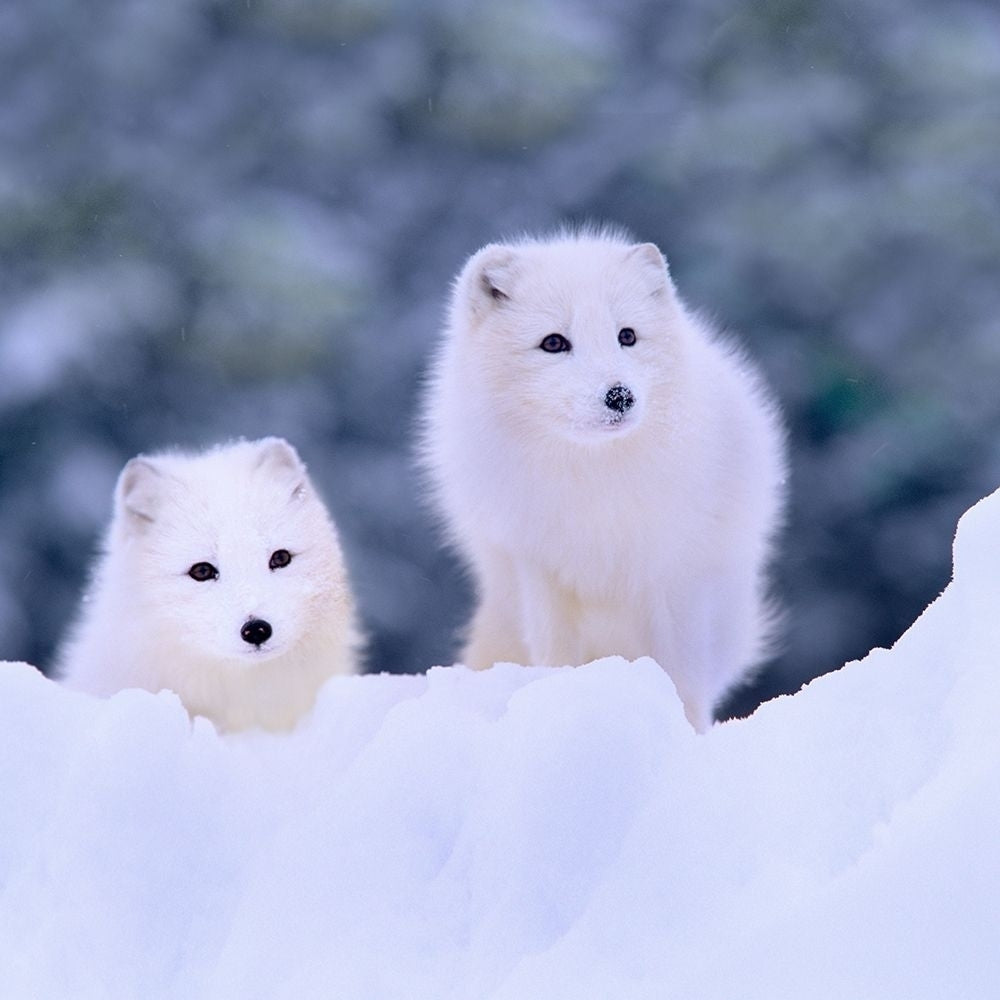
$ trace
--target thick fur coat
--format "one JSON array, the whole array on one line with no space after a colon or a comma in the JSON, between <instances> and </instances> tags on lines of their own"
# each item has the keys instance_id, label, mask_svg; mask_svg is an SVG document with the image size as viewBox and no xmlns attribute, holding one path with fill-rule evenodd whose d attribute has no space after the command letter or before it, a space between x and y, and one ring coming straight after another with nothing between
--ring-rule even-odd
<instances>
[{"instance_id":1,"label":"thick fur coat","mask_svg":"<svg viewBox=\"0 0 1000 1000\"><path fill-rule=\"evenodd\" d=\"M105 695L127 687L175 690L191 713L209 717L222 729L289 728L313 705L319 687L330 675L356 672L359 640L353 599L335 527L293 447L282 439L271 438L219 447L201 454L168 453L131 459L122 472L116 486L113 518L78 621L58 655L57 671L69 687Z\"/></svg>"},{"instance_id":2,"label":"thick fur coat","mask_svg":"<svg viewBox=\"0 0 1000 1000\"><path fill-rule=\"evenodd\" d=\"M469 260L455 281L447 325L432 371L426 400L421 455L451 540L472 571L478 602L460 659L477 669L502 661L547 665L580 664L604 655L653 656L670 675L696 728L710 726L717 701L766 654L775 622L765 574L783 507L785 468L782 422L753 365L680 301L661 253L653 244L635 244L619 232L600 230L486 246Z\"/></svg>"}]
</instances>

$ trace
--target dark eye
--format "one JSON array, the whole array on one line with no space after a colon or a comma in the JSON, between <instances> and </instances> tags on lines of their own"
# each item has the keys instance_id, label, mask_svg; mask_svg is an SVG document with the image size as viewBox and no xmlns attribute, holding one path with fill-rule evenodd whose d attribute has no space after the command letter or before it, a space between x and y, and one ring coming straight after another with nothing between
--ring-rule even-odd
<instances>
[{"instance_id":1,"label":"dark eye","mask_svg":"<svg viewBox=\"0 0 1000 1000\"><path fill-rule=\"evenodd\" d=\"M216 579L219 574L218 569L210 563L206 562L198 562L190 567L188 574L191 578L198 582L205 582Z\"/></svg>"},{"instance_id":2,"label":"dark eye","mask_svg":"<svg viewBox=\"0 0 1000 1000\"><path fill-rule=\"evenodd\" d=\"M270 555L269 566L272 570L287 566L292 560L292 555L288 550L282 549L278 549Z\"/></svg>"},{"instance_id":3,"label":"dark eye","mask_svg":"<svg viewBox=\"0 0 1000 1000\"><path fill-rule=\"evenodd\" d=\"M544 351L551 353L567 352L571 350L571 343L563 335L554 333L545 337L539 346Z\"/></svg>"},{"instance_id":4,"label":"dark eye","mask_svg":"<svg viewBox=\"0 0 1000 1000\"><path fill-rule=\"evenodd\" d=\"M619 330L618 337L618 341L621 346L628 347L633 346L637 340L636 334L633 328L626 327Z\"/></svg>"}]
</instances>

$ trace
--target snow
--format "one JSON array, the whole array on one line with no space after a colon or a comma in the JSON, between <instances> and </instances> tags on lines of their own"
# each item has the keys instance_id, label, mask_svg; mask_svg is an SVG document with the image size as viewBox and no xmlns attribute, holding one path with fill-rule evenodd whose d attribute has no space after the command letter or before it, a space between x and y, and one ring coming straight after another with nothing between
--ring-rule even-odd
<instances>
[{"instance_id":1,"label":"snow","mask_svg":"<svg viewBox=\"0 0 1000 1000\"><path fill-rule=\"evenodd\" d=\"M0 976L4 997L81 997L614 998L982 998L994 995L1000 967L1000 743L996 722L1000 708L1000 491L974 507L959 524L953 583L898 642L703 736L692 733L668 677L649 661L603 660L581 668L436 668L424 675L333 678L312 715L293 733L220 736L204 719L191 724L174 695L127 691L103 701L64 690L22 663L0 666Z\"/></svg>"}]
</instances>

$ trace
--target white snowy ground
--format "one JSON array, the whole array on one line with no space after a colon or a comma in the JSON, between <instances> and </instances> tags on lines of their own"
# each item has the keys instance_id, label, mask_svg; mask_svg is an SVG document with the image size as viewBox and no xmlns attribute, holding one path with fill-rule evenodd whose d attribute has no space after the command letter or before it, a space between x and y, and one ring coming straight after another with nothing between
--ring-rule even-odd
<instances>
[{"instance_id":1,"label":"white snowy ground","mask_svg":"<svg viewBox=\"0 0 1000 1000\"><path fill-rule=\"evenodd\" d=\"M374 676L331 680L313 716L291 736L256 734L222 738L202 719L192 727L174 696L125 692L105 702L65 691L22 664L0 666L0 997L7 998L435 998L766 1000L989 1000L1000 986L1000 491L965 515L957 537L955 580L891 651L881 651L699 738L688 728L669 679L650 661L606 660L576 670L503 667L479 674L452 667L417 677Z\"/></svg>"}]
</instances>

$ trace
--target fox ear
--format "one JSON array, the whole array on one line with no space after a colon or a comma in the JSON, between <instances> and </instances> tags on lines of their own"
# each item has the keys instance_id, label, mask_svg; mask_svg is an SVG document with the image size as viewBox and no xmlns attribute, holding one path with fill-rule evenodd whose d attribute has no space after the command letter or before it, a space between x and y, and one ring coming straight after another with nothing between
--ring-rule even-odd
<instances>
[{"instance_id":1,"label":"fox ear","mask_svg":"<svg viewBox=\"0 0 1000 1000\"><path fill-rule=\"evenodd\" d=\"M510 247L499 244L489 244L471 257L456 280L455 302L469 309L474 319L479 320L485 317L492 309L509 301L517 275L517 252Z\"/></svg>"},{"instance_id":2,"label":"fox ear","mask_svg":"<svg viewBox=\"0 0 1000 1000\"><path fill-rule=\"evenodd\" d=\"M120 474L116 488L116 509L125 514L130 525L140 529L156 520L165 488L165 476L152 460L139 456L128 461Z\"/></svg>"},{"instance_id":3,"label":"fox ear","mask_svg":"<svg viewBox=\"0 0 1000 1000\"><path fill-rule=\"evenodd\" d=\"M481 294L497 302L508 301L511 296L516 270L516 255L510 248L498 245L490 245L478 254L479 259L478 275Z\"/></svg>"},{"instance_id":4,"label":"fox ear","mask_svg":"<svg viewBox=\"0 0 1000 1000\"><path fill-rule=\"evenodd\" d=\"M644 279L653 295L659 295L665 293L673 294L673 285L665 259L659 248L654 243L644 243L633 246L629 250L626 259L640 269Z\"/></svg>"},{"instance_id":5,"label":"fox ear","mask_svg":"<svg viewBox=\"0 0 1000 1000\"><path fill-rule=\"evenodd\" d=\"M287 480L290 485L291 496L298 496L304 492L307 479L306 467L293 446L281 437L268 437L255 442L258 452L255 470L264 470L270 475Z\"/></svg>"}]
</instances>

